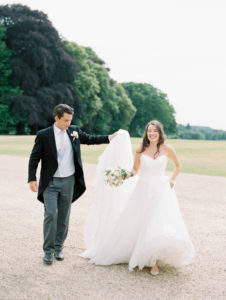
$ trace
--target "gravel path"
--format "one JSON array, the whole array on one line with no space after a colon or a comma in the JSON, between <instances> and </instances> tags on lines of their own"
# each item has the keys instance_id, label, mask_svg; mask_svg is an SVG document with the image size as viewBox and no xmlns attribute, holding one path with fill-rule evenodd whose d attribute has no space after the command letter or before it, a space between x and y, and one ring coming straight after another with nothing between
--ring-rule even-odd
<instances>
[{"instance_id":1,"label":"gravel path","mask_svg":"<svg viewBox=\"0 0 226 300\"><path fill-rule=\"evenodd\" d=\"M36 199L36 195L28 189L27 180L28 158L2 155L0 159L0 208L1 212L0 223L0 300L22 300L26 299L37 300L59 300L63 299L84 300L94 299L99 300L140 300L153 299L157 300L206 299L213 299L222 300L226 298L226 178L194 175L190 174L180 174L177 182L176 191L179 199L182 212L196 249L196 257L192 265L177 269L168 266L160 269L160 275L156 277L150 276L148 267L141 271L128 272L127 265L117 265L106 267L90 265L86 260L78 256L84 246L82 238L84 222L90 205L93 188L92 184L95 171L95 165L85 164L86 183L88 187L86 193L73 205L70 222L70 228L64 251L65 258L63 262L54 261L53 265L49 266L44 265L42 261L42 237L43 205Z\"/></svg>"}]
</instances>

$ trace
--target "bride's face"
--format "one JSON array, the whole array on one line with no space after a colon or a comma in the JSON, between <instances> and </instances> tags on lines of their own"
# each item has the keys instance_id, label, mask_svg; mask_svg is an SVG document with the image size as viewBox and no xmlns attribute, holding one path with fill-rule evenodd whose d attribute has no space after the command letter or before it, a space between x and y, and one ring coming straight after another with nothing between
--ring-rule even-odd
<instances>
[{"instance_id":1,"label":"bride's face","mask_svg":"<svg viewBox=\"0 0 226 300\"><path fill-rule=\"evenodd\" d=\"M159 133L157 128L155 127L157 126L155 126L151 124L152 125L149 125L147 132L147 136L150 142L158 142L159 138Z\"/></svg>"}]
</instances>

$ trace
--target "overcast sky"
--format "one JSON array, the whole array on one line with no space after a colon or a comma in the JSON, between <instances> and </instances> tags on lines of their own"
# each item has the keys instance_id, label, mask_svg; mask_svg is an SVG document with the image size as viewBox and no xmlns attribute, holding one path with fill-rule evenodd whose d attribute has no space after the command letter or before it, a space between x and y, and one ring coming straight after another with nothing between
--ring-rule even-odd
<instances>
[{"instance_id":1,"label":"overcast sky","mask_svg":"<svg viewBox=\"0 0 226 300\"><path fill-rule=\"evenodd\" d=\"M19 3L28 5L31 9L37 9L46 13L61 36L70 41L74 41L82 46L89 46L104 60L111 70L110 76L119 82L126 82L130 81L150 83L167 94L170 102L176 110L176 119L178 123L185 124L209 126L218 129L226 129L226 4L226 0L106 0L66 0L62 1L42 0L22 0L20 1L0 1L1 4Z\"/></svg>"}]
</instances>

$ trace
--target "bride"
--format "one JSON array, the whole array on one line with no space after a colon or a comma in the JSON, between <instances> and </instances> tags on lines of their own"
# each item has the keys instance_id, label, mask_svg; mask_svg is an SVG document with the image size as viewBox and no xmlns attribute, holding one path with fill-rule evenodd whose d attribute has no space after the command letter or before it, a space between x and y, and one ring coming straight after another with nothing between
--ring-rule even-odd
<instances>
[{"instance_id":1,"label":"bride","mask_svg":"<svg viewBox=\"0 0 226 300\"><path fill-rule=\"evenodd\" d=\"M88 262L100 265L106 265L128 263L131 271L137 266L141 269L146 266L150 267L151 275L159 274L158 263L162 262L176 267L191 263L194 253L194 248L180 212L177 198L174 189L174 182L180 170L180 164L173 147L165 143L165 137L162 124L154 119L146 125L141 146L136 151L134 163L132 157L132 148L128 133L123 130L119 130L118 134L111 142L100 157L97 168L94 199L85 225L84 238L86 249L80 256L91 259ZM104 182L106 169L120 167L133 171L136 176L128 178L120 187L111 187ZM175 166L172 176L168 178L164 174L168 159L172 160Z\"/></svg>"}]
</instances>

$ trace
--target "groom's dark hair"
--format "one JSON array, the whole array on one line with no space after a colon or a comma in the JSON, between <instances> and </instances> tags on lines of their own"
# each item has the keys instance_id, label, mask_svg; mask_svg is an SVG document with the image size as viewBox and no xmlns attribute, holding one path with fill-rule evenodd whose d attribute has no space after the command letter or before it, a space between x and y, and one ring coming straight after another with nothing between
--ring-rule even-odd
<instances>
[{"instance_id":1,"label":"groom's dark hair","mask_svg":"<svg viewBox=\"0 0 226 300\"><path fill-rule=\"evenodd\" d=\"M57 116L60 120L64 114L65 113L73 115L74 113L74 109L68 105L66 104L59 104L56 106L55 107L53 111L53 115L54 117Z\"/></svg>"}]
</instances>

